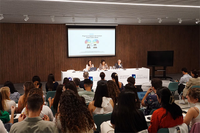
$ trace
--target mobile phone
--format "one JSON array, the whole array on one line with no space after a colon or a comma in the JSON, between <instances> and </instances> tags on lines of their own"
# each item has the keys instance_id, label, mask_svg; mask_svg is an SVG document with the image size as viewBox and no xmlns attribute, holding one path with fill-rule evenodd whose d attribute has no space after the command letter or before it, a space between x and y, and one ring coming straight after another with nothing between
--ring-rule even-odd
<instances>
[{"instance_id":1,"label":"mobile phone","mask_svg":"<svg viewBox=\"0 0 200 133\"><path fill-rule=\"evenodd\" d=\"M135 78L136 78L136 74L132 74L132 77Z\"/></svg>"},{"instance_id":2,"label":"mobile phone","mask_svg":"<svg viewBox=\"0 0 200 133\"><path fill-rule=\"evenodd\" d=\"M93 81L93 77L91 76L89 76L89 78L92 82Z\"/></svg>"}]
</instances>

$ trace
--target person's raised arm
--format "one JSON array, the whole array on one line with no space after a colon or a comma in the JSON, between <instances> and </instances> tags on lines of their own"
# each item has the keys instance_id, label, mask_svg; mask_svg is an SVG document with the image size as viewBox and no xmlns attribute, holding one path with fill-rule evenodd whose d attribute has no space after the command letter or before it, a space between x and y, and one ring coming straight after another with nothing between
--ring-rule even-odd
<instances>
[{"instance_id":1,"label":"person's raised arm","mask_svg":"<svg viewBox=\"0 0 200 133\"><path fill-rule=\"evenodd\" d=\"M14 118L15 106L11 106L11 116L10 123L14 124L12 123L14 123Z\"/></svg>"},{"instance_id":2,"label":"person's raised arm","mask_svg":"<svg viewBox=\"0 0 200 133\"><path fill-rule=\"evenodd\" d=\"M149 94L150 93L152 92L152 87L150 87L143 98L141 102L142 106L146 106L145 101L147 97Z\"/></svg>"}]
</instances>

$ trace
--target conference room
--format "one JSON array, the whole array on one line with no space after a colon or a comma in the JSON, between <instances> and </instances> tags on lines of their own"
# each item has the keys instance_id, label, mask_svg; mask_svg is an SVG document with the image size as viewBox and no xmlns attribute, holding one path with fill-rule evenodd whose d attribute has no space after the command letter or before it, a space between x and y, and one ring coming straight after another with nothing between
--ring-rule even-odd
<instances>
[{"instance_id":1,"label":"conference room","mask_svg":"<svg viewBox=\"0 0 200 133\"><path fill-rule=\"evenodd\" d=\"M176 104L182 110L181 122L175 122L168 126L163 126L167 131L160 132L171 132L171 128L175 127L182 124L188 125L189 114L192 107L198 110L197 103L193 100L198 98L194 97L188 101L188 97L194 93L189 90L194 89L197 94L200 83L199 73L200 65L200 5L199 1L191 1L187 0L181 1L174 0L168 1L153 1L149 0L145 1L89 0L80 1L74 0L39 0L35 1L25 0L21 1L9 0L0 0L0 89L2 100L2 106L0 116L2 124L5 128L6 132L20 132L33 131L33 127L26 126L27 128L18 129L24 121L18 118L31 119L28 111L31 106L31 99L38 98L38 109L42 109L43 115L40 114L37 118L45 125L47 120L49 120L48 132L108 132L107 128L111 132L137 132L142 131L151 133L156 131L151 130L154 116L159 113L148 111L149 107L145 105L148 96L152 95L159 105L159 109L163 108L159 100L156 87L152 86L153 79L160 79L162 82L162 87L166 87L170 92L170 103ZM128 124L127 130L117 125L117 118L116 110L121 108L119 103L123 101L122 97L129 94L138 99L133 103L140 104L131 112L138 112L132 115L134 119L138 119L136 123ZM64 104L65 97L74 96L80 102L79 115L72 115L75 113L60 111L70 105ZM106 88L106 95L100 98L101 103L109 106L110 111L106 112L102 105L95 102L96 98L103 90L98 88ZM63 128L64 121L68 121L67 113L74 118L72 126L66 124ZM181 83L182 77L186 75L192 79ZM87 120L87 124L81 126L80 118ZM39 108L40 97L35 94L42 95L43 103ZM37 125L38 131L45 132L44 128ZM194 132L191 125L185 132ZM145 126L141 127L137 126L137 122L142 122ZM54 128L56 120L60 122L59 126ZM2 114L6 114L6 120L1 119ZM4 99L11 102L8 104L3 104ZM15 94L18 99L11 99ZM134 88L134 92L130 91L130 88ZM36 97L31 97L31 91L33 94ZM13 84L14 88L10 86L10 82ZM102 80L106 82L98 84ZM170 89L174 87L170 87L175 85L175 89ZM91 102L86 102L89 98ZM126 110L130 110L129 105ZM194 125L192 119L189 120ZM96 111L102 112L95 114ZM117 87L117 89L110 90ZM43 120L39 119L40 116Z\"/></svg>"}]
</instances>

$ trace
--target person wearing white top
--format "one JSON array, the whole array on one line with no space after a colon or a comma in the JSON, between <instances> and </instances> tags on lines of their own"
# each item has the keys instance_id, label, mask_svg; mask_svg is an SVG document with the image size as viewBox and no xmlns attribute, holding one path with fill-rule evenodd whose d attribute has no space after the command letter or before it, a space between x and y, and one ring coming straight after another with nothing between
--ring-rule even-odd
<instances>
[{"instance_id":1,"label":"person wearing white top","mask_svg":"<svg viewBox=\"0 0 200 133\"><path fill-rule=\"evenodd\" d=\"M4 125L0 119L0 133L7 133L7 131L4 126Z\"/></svg>"},{"instance_id":2,"label":"person wearing white top","mask_svg":"<svg viewBox=\"0 0 200 133\"><path fill-rule=\"evenodd\" d=\"M54 119L53 114L51 110L48 106L44 105L43 104L42 109L40 113L40 117L43 118L45 114L46 115L48 116L50 121L53 121L53 117ZM42 97L43 97L43 93L41 89L39 88L33 88L35 89L31 89L29 92L29 93L28 97L34 94L38 94ZM26 109L26 107L22 109L24 110L21 111L21 115L22 114L28 115L28 113Z\"/></svg>"},{"instance_id":3,"label":"person wearing white top","mask_svg":"<svg viewBox=\"0 0 200 133\"><path fill-rule=\"evenodd\" d=\"M179 81L177 79L176 82L179 82L178 90L179 96L183 90L184 89L186 84L189 80L191 78L192 78L188 73L187 69L186 68L182 68L182 72L183 76L181 77Z\"/></svg>"},{"instance_id":4,"label":"person wearing white top","mask_svg":"<svg viewBox=\"0 0 200 133\"><path fill-rule=\"evenodd\" d=\"M11 105L12 106L16 107L16 105L15 101L11 100L10 99L10 91L9 87L5 86L6 87L2 87L0 90L0 91L2 95L2 100L5 104L5 108L4 106L5 111L9 111L11 109Z\"/></svg>"},{"instance_id":5,"label":"person wearing white top","mask_svg":"<svg viewBox=\"0 0 200 133\"><path fill-rule=\"evenodd\" d=\"M90 69L90 68L94 67L94 63L93 65L90 59L88 62L88 64L86 64L86 70L89 71Z\"/></svg>"},{"instance_id":6,"label":"person wearing white top","mask_svg":"<svg viewBox=\"0 0 200 133\"><path fill-rule=\"evenodd\" d=\"M53 114L51 110L47 105L43 105L40 115L41 118L43 118L45 114L46 115L48 116L50 121L53 121L54 116L53 115ZM27 113L26 108L24 108L21 113L22 114L26 114L27 116Z\"/></svg>"},{"instance_id":7,"label":"person wearing white top","mask_svg":"<svg viewBox=\"0 0 200 133\"><path fill-rule=\"evenodd\" d=\"M190 129L196 122L200 122L200 88L191 88L193 89L189 89L187 96L186 96L188 100L188 102L195 104L195 106L190 108L187 113L185 117L183 122L190 126Z\"/></svg>"},{"instance_id":8,"label":"person wearing white top","mask_svg":"<svg viewBox=\"0 0 200 133\"><path fill-rule=\"evenodd\" d=\"M102 82L100 82L97 86L95 93L94 100L89 103L88 108L91 113L96 114L104 114L111 113L113 110L114 104L112 98L109 98L108 95L108 91L107 84L106 84Z\"/></svg>"},{"instance_id":9,"label":"person wearing white top","mask_svg":"<svg viewBox=\"0 0 200 133\"><path fill-rule=\"evenodd\" d=\"M16 105L15 101L11 100L5 100L5 102L6 106L5 111L9 111L10 110L12 106L16 107Z\"/></svg>"}]
</instances>

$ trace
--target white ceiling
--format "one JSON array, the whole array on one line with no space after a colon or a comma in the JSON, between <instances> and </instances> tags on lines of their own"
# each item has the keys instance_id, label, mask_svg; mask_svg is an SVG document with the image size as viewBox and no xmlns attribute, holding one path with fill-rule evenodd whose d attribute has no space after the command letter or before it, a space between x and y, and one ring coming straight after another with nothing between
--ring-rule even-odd
<instances>
[{"instance_id":1,"label":"white ceiling","mask_svg":"<svg viewBox=\"0 0 200 133\"><path fill-rule=\"evenodd\" d=\"M69 24L116 24L141 25L195 25L196 19L200 19L200 0L122 0L78 0L80 1L74 0L0 0L0 14L3 14L4 19L0 20L0 23L34 23ZM24 21L24 15L29 15L29 21ZM55 16L55 20L53 23L50 16ZM180 24L178 22L178 18L182 18L182 23ZM158 23L158 18L162 18L162 23ZM141 23L138 23L138 18L141 18ZM143 4L152 4L150 5L141 5ZM179 8L178 5L184 6ZM108 2L106 3L98 3L100 2ZM194 7L188 7L192 5Z\"/></svg>"}]
</instances>

